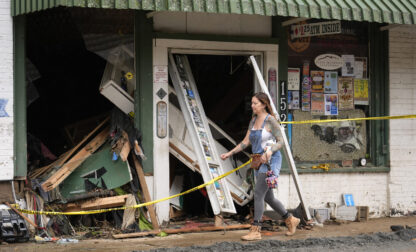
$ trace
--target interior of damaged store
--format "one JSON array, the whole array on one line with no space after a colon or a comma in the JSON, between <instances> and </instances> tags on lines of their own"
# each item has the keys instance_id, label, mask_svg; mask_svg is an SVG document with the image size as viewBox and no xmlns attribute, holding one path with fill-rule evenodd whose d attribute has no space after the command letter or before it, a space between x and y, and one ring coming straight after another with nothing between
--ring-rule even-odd
<instances>
[{"instance_id":1,"label":"interior of damaged store","mask_svg":"<svg viewBox=\"0 0 416 252\"><path fill-rule=\"evenodd\" d=\"M27 15L26 23L27 135L27 168L28 179L21 197L24 208L37 211L89 211L135 205L151 200L152 189L144 177L153 175L144 171L141 162L146 159L146 150L142 146L142 140L147 137L134 124L134 98L136 76L134 62L134 13L126 10L95 10L79 8L57 8ZM194 53L185 56L189 61L197 89L216 144L222 147L218 150L225 151L231 148L245 136L247 123L251 117L251 97L254 92L254 73L246 55L226 54L211 55ZM46 231L50 236L71 235L80 231L98 236L107 234L104 230L116 229L115 233L123 233L156 230L162 225L166 228L191 228L214 225L214 213L206 189L202 189L171 200L170 211L171 223L158 223L155 209L151 206L130 210L109 211L104 213L68 216L62 215L27 215L33 225L27 226L30 230L42 236L37 227L47 227ZM169 106L170 114L169 129L169 138L175 138L170 146L169 171L170 183L171 196L204 183L201 173L185 153L192 152L192 143L180 123L184 120L172 81L169 77ZM241 224L250 211L252 172L248 169L243 169L230 178L231 190L238 214L228 220L227 224ZM226 163L228 171L250 159L247 153L242 153ZM198 159L191 155L192 160Z\"/></svg>"},{"instance_id":2,"label":"interior of damaged store","mask_svg":"<svg viewBox=\"0 0 416 252\"><path fill-rule=\"evenodd\" d=\"M253 170L247 166L208 186L169 200L169 222L160 223L154 206L150 205L134 209L104 210L102 214L96 212L104 209L133 206L153 200L155 188L168 187L172 196L196 187L240 166L250 159L249 150L240 153L225 161L219 159L219 155L231 149L243 139L252 116L251 96L260 89L250 56L254 55L268 84L282 121L296 121L366 117L374 115L373 107L378 101L372 100L378 90L370 81L370 45L368 27L355 22L331 21L331 25L341 27L338 33L298 36L296 29L303 25L319 25L321 20L312 20L282 28L287 34L287 45L281 44L282 52L287 53L287 82L278 82L277 71L281 76L276 40L265 38L264 47L270 46L272 53L260 50L232 48L225 50L202 50L187 48L167 50L168 66L153 69L153 79L158 69L169 85L154 92L155 102L153 118L156 125L155 135L145 134L139 126L135 110L142 101L136 101L138 77L135 56L135 11L80 8L56 8L26 15L27 175L25 189L19 192L19 205L26 210L66 212L86 211L95 214L62 215L27 214L30 232L42 237L73 235L81 232L86 236L126 238L129 232L139 236L160 234L162 226L166 233L223 230L223 224L236 229L249 227L253 212ZM380 164L375 154L380 146L374 139L375 124L362 121L286 125L290 149L299 172L327 172L336 169L352 169ZM169 141L169 163L163 173L169 173L169 184L158 184L155 170L144 170L143 161L159 159L157 152L147 155L150 151L143 147L143 141L153 141L157 138ZM344 205L350 207L341 216L342 208L331 202L324 208L312 210L312 215L321 214L320 222L331 219L368 219L368 207L355 208L351 195L339 195ZM264 229L275 230L281 222L264 215ZM290 173L284 160L282 174ZM300 217L304 214L299 206L294 213Z\"/></svg>"}]
</instances>

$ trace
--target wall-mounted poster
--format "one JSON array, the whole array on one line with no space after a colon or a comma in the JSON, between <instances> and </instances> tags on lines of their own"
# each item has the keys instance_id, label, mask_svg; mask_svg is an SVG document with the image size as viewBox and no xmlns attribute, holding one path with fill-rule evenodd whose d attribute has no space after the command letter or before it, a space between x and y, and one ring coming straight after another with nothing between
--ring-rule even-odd
<instances>
[{"instance_id":1,"label":"wall-mounted poster","mask_svg":"<svg viewBox=\"0 0 416 252\"><path fill-rule=\"evenodd\" d=\"M323 90L324 80L324 71L310 71L311 75L311 81L312 81L311 85L311 89L314 91L321 91Z\"/></svg>"},{"instance_id":2,"label":"wall-mounted poster","mask_svg":"<svg viewBox=\"0 0 416 252\"><path fill-rule=\"evenodd\" d=\"M338 79L338 73L333 71L325 71L324 84L324 93L337 93Z\"/></svg>"},{"instance_id":3,"label":"wall-mounted poster","mask_svg":"<svg viewBox=\"0 0 416 252\"><path fill-rule=\"evenodd\" d=\"M288 68L288 90L299 90L300 84L300 68Z\"/></svg>"},{"instance_id":4,"label":"wall-mounted poster","mask_svg":"<svg viewBox=\"0 0 416 252\"><path fill-rule=\"evenodd\" d=\"M311 92L311 114L314 115L324 115L324 109L325 111L324 102L324 96L323 92Z\"/></svg>"},{"instance_id":5,"label":"wall-mounted poster","mask_svg":"<svg viewBox=\"0 0 416 252\"><path fill-rule=\"evenodd\" d=\"M308 76L304 76L302 82L302 97L301 95L302 103L302 111L310 111L310 101L311 83L311 78Z\"/></svg>"},{"instance_id":6,"label":"wall-mounted poster","mask_svg":"<svg viewBox=\"0 0 416 252\"><path fill-rule=\"evenodd\" d=\"M338 115L338 94L325 94L325 115Z\"/></svg>"},{"instance_id":7,"label":"wall-mounted poster","mask_svg":"<svg viewBox=\"0 0 416 252\"><path fill-rule=\"evenodd\" d=\"M349 77L339 77L338 80L339 110L347 110L354 109L354 87L353 78Z\"/></svg>"},{"instance_id":8,"label":"wall-mounted poster","mask_svg":"<svg viewBox=\"0 0 416 252\"><path fill-rule=\"evenodd\" d=\"M368 86L368 80L366 79L354 79L354 104L361 105L369 105Z\"/></svg>"},{"instance_id":9,"label":"wall-mounted poster","mask_svg":"<svg viewBox=\"0 0 416 252\"><path fill-rule=\"evenodd\" d=\"M355 57L355 68L354 70L355 78L360 79L364 79L368 78L367 75L367 58L365 57Z\"/></svg>"},{"instance_id":10,"label":"wall-mounted poster","mask_svg":"<svg viewBox=\"0 0 416 252\"><path fill-rule=\"evenodd\" d=\"M355 60L354 55L342 55L343 62L342 69L342 76L349 76L353 77L354 75Z\"/></svg>"},{"instance_id":11,"label":"wall-mounted poster","mask_svg":"<svg viewBox=\"0 0 416 252\"><path fill-rule=\"evenodd\" d=\"M310 72L309 71L309 62L305 62L303 63L302 74L304 76L309 76Z\"/></svg>"},{"instance_id":12,"label":"wall-mounted poster","mask_svg":"<svg viewBox=\"0 0 416 252\"><path fill-rule=\"evenodd\" d=\"M288 109L292 109L293 110L298 109L300 108L299 97L299 91L294 91L290 90L289 92L288 90Z\"/></svg>"}]
</instances>

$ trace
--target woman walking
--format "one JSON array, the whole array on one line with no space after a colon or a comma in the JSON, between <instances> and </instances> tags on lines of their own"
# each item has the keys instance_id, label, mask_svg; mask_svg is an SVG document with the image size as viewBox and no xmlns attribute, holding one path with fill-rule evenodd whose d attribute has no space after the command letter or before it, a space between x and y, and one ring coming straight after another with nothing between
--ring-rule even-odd
<instances>
[{"instance_id":1,"label":"woman walking","mask_svg":"<svg viewBox=\"0 0 416 252\"><path fill-rule=\"evenodd\" d=\"M278 178L280 172L282 159L280 150L283 145L282 137L279 131L279 125L277 120L273 115L269 98L265 93L260 92L255 94L252 98L251 106L253 111L253 117L251 121L246 135L242 142L230 151L221 155L223 160L245 149L251 143L253 155L257 154L260 159L260 165L255 173L257 179L254 191L254 220L248 235L242 236L242 240L261 240L261 221L264 210L264 202L270 205L285 221L288 231L285 235L292 235L296 232L296 228L300 221L299 219L294 217L288 212L280 201L274 197L272 189L268 187L266 181L268 166ZM255 162L253 156L252 166Z\"/></svg>"}]
</instances>

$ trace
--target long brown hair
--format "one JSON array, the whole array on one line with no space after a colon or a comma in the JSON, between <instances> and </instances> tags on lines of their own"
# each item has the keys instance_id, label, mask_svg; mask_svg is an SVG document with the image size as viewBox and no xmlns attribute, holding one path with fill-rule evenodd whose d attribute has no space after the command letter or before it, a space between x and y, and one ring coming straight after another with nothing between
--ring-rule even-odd
<instances>
[{"instance_id":1,"label":"long brown hair","mask_svg":"<svg viewBox=\"0 0 416 252\"><path fill-rule=\"evenodd\" d=\"M263 104L265 105L266 112L270 114L271 115L276 118L273 111L271 106L269 97L263 92L257 92L259 93L255 93L254 96L255 97Z\"/></svg>"}]
</instances>

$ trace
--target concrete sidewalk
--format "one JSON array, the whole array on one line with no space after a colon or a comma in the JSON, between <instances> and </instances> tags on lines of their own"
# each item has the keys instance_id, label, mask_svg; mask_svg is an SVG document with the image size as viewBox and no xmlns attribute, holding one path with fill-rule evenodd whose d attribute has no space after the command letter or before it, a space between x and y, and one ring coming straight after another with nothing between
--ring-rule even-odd
<instances>
[{"instance_id":1,"label":"concrete sidewalk","mask_svg":"<svg viewBox=\"0 0 416 252\"><path fill-rule=\"evenodd\" d=\"M206 246L225 241L232 242L240 242L240 236L246 234L248 230L239 230L237 231L194 233L171 235L164 237L155 237L135 238L115 240L113 239L95 239L81 240L76 244L55 244L51 243L45 244L39 244L31 242L20 244L9 244L0 246L0 251L20 251L24 252L31 251L118 251L120 252L138 250L145 250L161 248L180 247L186 247L194 245ZM284 237L285 229L283 226L279 232L263 232L263 237L265 241L270 239L282 241L312 238L318 238L348 236L354 236L362 234L370 234L378 232L390 232L390 225L407 225L416 229L416 216L400 217L371 219L365 222L353 222L343 223L339 225L326 225L322 228L315 227L311 230L298 230L294 237Z\"/></svg>"}]
</instances>

